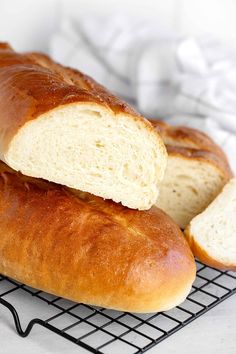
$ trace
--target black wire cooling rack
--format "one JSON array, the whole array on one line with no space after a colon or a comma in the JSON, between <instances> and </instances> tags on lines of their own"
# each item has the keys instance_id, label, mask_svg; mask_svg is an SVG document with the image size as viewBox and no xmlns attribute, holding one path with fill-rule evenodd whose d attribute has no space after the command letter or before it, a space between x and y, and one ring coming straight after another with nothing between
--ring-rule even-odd
<instances>
[{"instance_id":1,"label":"black wire cooling rack","mask_svg":"<svg viewBox=\"0 0 236 354\"><path fill-rule=\"evenodd\" d=\"M18 334L23 337L27 337L35 324L40 325L74 343L94 353L115 354L121 354L142 353L149 349L185 326L230 296L236 293L236 272L222 272L197 262L198 269L196 278L191 292L184 303L169 311L152 314L143 314L125 313L87 305L75 303L34 289L3 276L0 276L0 303L11 311ZM19 319L20 307L22 314L27 310L23 306L29 306L32 311L25 330L23 330ZM41 317L35 317L35 306L38 310ZM24 298L23 305L19 302ZM13 304L17 298L17 305ZM24 302L26 297L28 302Z\"/></svg>"}]
</instances>

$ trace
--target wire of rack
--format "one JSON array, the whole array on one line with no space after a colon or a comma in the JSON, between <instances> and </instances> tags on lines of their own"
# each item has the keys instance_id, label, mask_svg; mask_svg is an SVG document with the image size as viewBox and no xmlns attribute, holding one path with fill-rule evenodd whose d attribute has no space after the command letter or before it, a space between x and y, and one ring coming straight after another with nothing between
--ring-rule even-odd
<instances>
[{"instance_id":1,"label":"wire of rack","mask_svg":"<svg viewBox=\"0 0 236 354\"><path fill-rule=\"evenodd\" d=\"M25 337L29 335L34 325L42 326L91 352L104 354L115 353L131 354L136 353L142 353L164 340L230 296L236 293L236 273L232 272L225 272L212 268L206 266L197 261L197 276L190 293L186 300L182 304L171 310L164 312L149 314L126 313L72 302L29 287L4 276L0 276L0 303L11 311L13 318L16 330L20 336ZM46 306L46 315L44 318L34 317L29 321L24 330L22 328L19 312L8 297L18 291L23 292L23 296L28 295L33 306L36 299L41 302L41 306ZM48 305L52 311L49 316Z\"/></svg>"}]
</instances>

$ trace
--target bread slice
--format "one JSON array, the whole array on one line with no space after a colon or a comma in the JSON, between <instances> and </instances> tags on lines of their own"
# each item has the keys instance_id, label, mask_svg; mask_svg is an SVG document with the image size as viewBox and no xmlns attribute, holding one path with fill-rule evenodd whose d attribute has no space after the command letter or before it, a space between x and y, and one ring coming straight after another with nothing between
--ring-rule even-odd
<instances>
[{"instance_id":1,"label":"bread slice","mask_svg":"<svg viewBox=\"0 0 236 354\"><path fill-rule=\"evenodd\" d=\"M186 237L195 256L204 263L210 266L224 270L232 270L236 271L236 222L235 224L236 216L236 178L230 180L223 189L223 190L209 206L200 214L193 219L187 227L185 231Z\"/></svg>"},{"instance_id":2,"label":"bread slice","mask_svg":"<svg viewBox=\"0 0 236 354\"><path fill-rule=\"evenodd\" d=\"M155 206L147 211L132 210L121 205L77 190L72 190L62 186L18 174L2 163L0 167L0 273L6 275L35 288L79 302L120 310L138 312L155 312L169 309L181 303L190 291L196 272L195 262L187 241L179 228L169 216Z\"/></svg>"},{"instance_id":3,"label":"bread slice","mask_svg":"<svg viewBox=\"0 0 236 354\"><path fill-rule=\"evenodd\" d=\"M97 195L123 204L131 208L148 209L155 203L158 195L158 185L163 177L167 159L166 151L162 140L151 124L118 98L114 96L86 75L55 63L46 56L38 54L16 54L7 44L1 44L0 50L0 159L16 170L28 176L38 177Z\"/></svg>"},{"instance_id":4,"label":"bread slice","mask_svg":"<svg viewBox=\"0 0 236 354\"><path fill-rule=\"evenodd\" d=\"M219 146L212 141L207 135L195 129L184 127L172 127L164 122L156 121L151 122L160 133L166 146L168 153L168 163L164 179L160 187L160 194L156 204L174 219L181 228L185 228L191 219L203 211L220 192L222 188L233 175L226 157L224 153Z\"/></svg>"}]
</instances>

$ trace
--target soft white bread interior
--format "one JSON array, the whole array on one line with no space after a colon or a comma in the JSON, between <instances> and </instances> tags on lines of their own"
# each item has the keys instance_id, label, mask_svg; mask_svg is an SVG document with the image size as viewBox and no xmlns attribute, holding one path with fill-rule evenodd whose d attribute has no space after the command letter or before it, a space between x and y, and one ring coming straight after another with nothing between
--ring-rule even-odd
<instances>
[{"instance_id":1,"label":"soft white bread interior","mask_svg":"<svg viewBox=\"0 0 236 354\"><path fill-rule=\"evenodd\" d=\"M204 211L193 219L185 230L185 234L192 250L196 257L207 265L221 269L236 270L236 188L236 177L227 183L220 194L216 198Z\"/></svg>"},{"instance_id":2,"label":"soft white bread interior","mask_svg":"<svg viewBox=\"0 0 236 354\"><path fill-rule=\"evenodd\" d=\"M189 223L191 219L202 211L216 196L221 190L225 182L224 176L217 169L217 168L206 160L199 160L192 157L186 157L182 154L176 155L169 154L168 162L164 180L160 188L160 194L156 204L160 208L169 214L182 229Z\"/></svg>"},{"instance_id":3,"label":"soft white bread interior","mask_svg":"<svg viewBox=\"0 0 236 354\"><path fill-rule=\"evenodd\" d=\"M131 208L148 209L155 203L158 195L158 185L163 176L166 160L165 152L161 142L150 130L124 114L117 116L106 110L91 104L72 104L58 108L46 113L34 120L30 121L21 128L12 140L6 152L2 157L5 162L14 169L26 175L38 177L97 195L107 199L111 199Z\"/></svg>"},{"instance_id":4,"label":"soft white bread interior","mask_svg":"<svg viewBox=\"0 0 236 354\"><path fill-rule=\"evenodd\" d=\"M163 177L167 161L167 154L162 140L151 124L118 98L114 96L90 78L77 71L67 68L55 63L46 56L38 54L17 54L7 45L0 45L0 113L0 158L12 168L28 176L38 177L118 202L131 208L143 210L148 209L155 203L158 196L158 186Z\"/></svg>"},{"instance_id":5,"label":"soft white bread interior","mask_svg":"<svg viewBox=\"0 0 236 354\"><path fill-rule=\"evenodd\" d=\"M165 175L160 187L160 193L156 205L172 217L178 224L181 228L185 228L192 218L204 210L209 204L220 192L227 181L232 177L232 173L226 157L220 147L213 142L208 136L196 130L185 127L172 127L160 121L153 121L152 123L161 134L168 152L168 161Z\"/></svg>"}]
</instances>

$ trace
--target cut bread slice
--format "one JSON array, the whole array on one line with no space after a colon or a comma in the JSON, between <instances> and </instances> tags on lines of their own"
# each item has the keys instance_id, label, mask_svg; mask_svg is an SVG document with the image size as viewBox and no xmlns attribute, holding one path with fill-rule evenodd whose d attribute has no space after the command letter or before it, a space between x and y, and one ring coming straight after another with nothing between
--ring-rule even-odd
<instances>
[{"instance_id":1,"label":"cut bread slice","mask_svg":"<svg viewBox=\"0 0 236 354\"><path fill-rule=\"evenodd\" d=\"M235 222L236 218L236 177L226 184L223 190L209 206L200 214L193 219L185 230L186 237L195 256L201 261L206 264L213 267L225 270L232 270L236 271L236 226Z\"/></svg>"},{"instance_id":2,"label":"cut bread slice","mask_svg":"<svg viewBox=\"0 0 236 354\"><path fill-rule=\"evenodd\" d=\"M165 175L160 187L160 194L156 204L174 219L181 228L185 228L191 219L203 211L220 192L223 187L232 176L232 173L226 157L220 147L216 144L205 134L193 129L185 127L172 127L164 122L156 121L152 121L153 124L160 133L166 145L168 153L168 161Z\"/></svg>"},{"instance_id":3,"label":"cut bread slice","mask_svg":"<svg viewBox=\"0 0 236 354\"><path fill-rule=\"evenodd\" d=\"M17 54L7 45L1 44L0 49L0 127L0 158L12 168L28 176L38 177L97 195L106 199L111 199L131 208L148 209L154 204L158 196L158 186L163 177L167 159L165 147L159 135L147 121L122 101L111 94L90 78L77 71L63 67L42 54Z\"/></svg>"}]
</instances>

